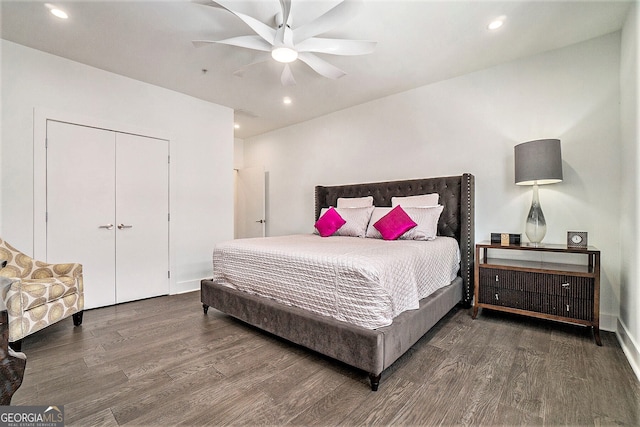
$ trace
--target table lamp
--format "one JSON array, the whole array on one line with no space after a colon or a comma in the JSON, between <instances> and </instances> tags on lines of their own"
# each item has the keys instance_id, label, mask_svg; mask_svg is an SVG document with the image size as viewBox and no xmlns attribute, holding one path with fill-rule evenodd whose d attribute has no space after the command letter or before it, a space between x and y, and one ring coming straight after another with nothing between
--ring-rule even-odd
<instances>
[{"instance_id":1,"label":"table lamp","mask_svg":"<svg viewBox=\"0 0 640 427\"><path fill-rule=\"evenodd\" d=\"M514 147L515 155L515 184L520 185L533 185L533 198L526 222L525 232L530 242L536 247L542 241L546 233L546 222L539 201L538 189L539 185L561 182L563 178L562 167L561 147L559 139L540 139L519 144Z\"/></svg>"}]
</instances>

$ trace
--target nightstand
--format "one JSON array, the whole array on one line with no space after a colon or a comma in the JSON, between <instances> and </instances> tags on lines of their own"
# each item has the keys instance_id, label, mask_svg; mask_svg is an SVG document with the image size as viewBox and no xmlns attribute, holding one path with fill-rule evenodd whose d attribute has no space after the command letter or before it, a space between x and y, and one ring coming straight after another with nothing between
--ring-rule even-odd
<instances>
[{"instance_id":1,"label":"nightstand","mask_svg":"<svg viewBox=\"0 0 640 427\"><path fill-rule=\"evenodd\" d=\"M475 280L473 318L475 319L479 308L483 308L592 327L597 345L602 345L599 332L600 262L600 251L592 246L584 249L576 248L569 248L565 245L547 244L536 246L528 244L504 246L487 242L476 244ZM515 259L517 252L539 252L584 255L585 260L584 264L568 264ZM506 251L501 258L491 257L489 251L500 250ZM508 260L510 254L515 255Z\"/></svg>"}]
</instances>

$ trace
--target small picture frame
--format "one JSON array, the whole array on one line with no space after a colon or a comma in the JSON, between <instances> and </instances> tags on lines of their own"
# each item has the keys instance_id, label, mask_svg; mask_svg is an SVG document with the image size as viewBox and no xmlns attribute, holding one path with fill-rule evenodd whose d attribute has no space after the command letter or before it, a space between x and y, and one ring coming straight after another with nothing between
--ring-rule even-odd
<instances>
[{"instance_id":1,"label":"small picture frame","mask_svg":"<svg viewBox=\"0 0 640 427\"><path fill-rule=\"evenodd\" d=\"M583 231L567 231L567 248L577 248L586 249L588 245L588 233Z\"/></svg>"},{"instance_id":2,"label":"small picture frame","mask_svg":"<svg viewBox=\"0 0 640 427\"><path fill-rule=\"evenodd\" d=\"M491 244L499 244L502 246L521 245L521 234L503 233L491 233Z\"/></svg>"}]
</instances>

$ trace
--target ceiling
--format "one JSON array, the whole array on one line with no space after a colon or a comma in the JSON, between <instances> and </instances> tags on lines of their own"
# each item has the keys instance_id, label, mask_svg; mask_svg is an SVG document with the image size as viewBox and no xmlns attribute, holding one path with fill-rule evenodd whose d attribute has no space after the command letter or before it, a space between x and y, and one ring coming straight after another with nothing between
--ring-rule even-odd
<instances>
[{"instance_id":1,"label":"ceiling","mask_svg":"<svg viewBox=\"0 0 640 427\"><path fill-rule=\"evenodd\" d=\"M329 38L345 38L378 41L374 53L363 56L319 56L348 73L337 81L322 77L298 60L291 65L298 85L285 87L279 82L283 64L272 61L249 67L242 77L234 76L233 71L252 62L255 55L253 50L214 44L196 49L191 42L198 39L215 40L254 33L241 20L226 11L183 0L153 1L49 0L68 13L69 19L61 20L52 16L43 1L11 1L1 0L1 35L4 39L105 70L233 108L240 128L235 131L236 138L247 138L379 98L509 61L569 45L620 30L630 6L630 1L489 1L365 0L358 15L347 24L321 36ZM336 0L292 0L293 28L312 20L340 2ZM234 9L271 25L275 14L280 8L278 0L231 1ZM505 24L497 31L487 31L487 23L501 15L506 16ZM282 101L286 95L293 102L286 106Z\"/></svg>"}]
</instances>

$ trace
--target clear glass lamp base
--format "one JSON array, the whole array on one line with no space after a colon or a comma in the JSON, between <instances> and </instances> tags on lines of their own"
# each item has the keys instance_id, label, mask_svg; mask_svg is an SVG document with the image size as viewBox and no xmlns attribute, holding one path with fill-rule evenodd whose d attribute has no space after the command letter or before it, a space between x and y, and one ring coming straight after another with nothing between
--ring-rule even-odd
<instances>
[{"instance_id":1,"label":"clear glass lamp base","mask_svg":"<svg viewBox=\"0 0 640 427\"><path fill-rule=\"evenodd\" d=\"M532 244L536 246L542 242L547 230L545 218L539 202L538 191L538 186L536 183L533 188L533 194L532 203L526 221L525 233Z\"/></svg>"}]
</instances>

